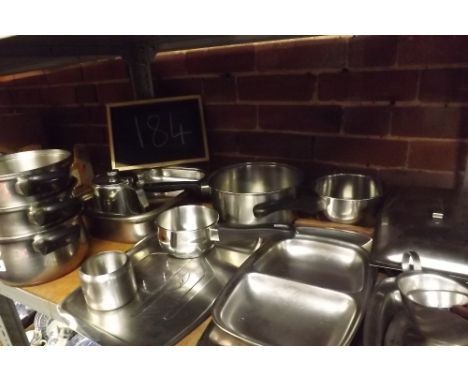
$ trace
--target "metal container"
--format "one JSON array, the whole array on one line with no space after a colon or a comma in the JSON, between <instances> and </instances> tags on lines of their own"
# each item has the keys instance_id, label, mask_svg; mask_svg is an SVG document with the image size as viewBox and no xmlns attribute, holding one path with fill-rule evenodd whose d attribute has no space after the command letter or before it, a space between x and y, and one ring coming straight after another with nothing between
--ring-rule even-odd
<instances>
[{"instance_id":1,"label":"metal container","mask_svg":"<svg viewBox=\"0 0 468 382\"><path fill-rule=\"evenodd\" d=\"M116 251L106 251L98 254L87 259L80 268L79 274L82 291L87 304L92 309L102 311L107 311L117 309L125 305L135 297L137 290L137 286L132 264L129 258L125 253Z\"/></svg>"},{"instance_id":2,"label":"metal container","mask_svg":"<svg viewBox=\"0 0 468 382\"><path fill-rule=\"evenodd\" d=\"M297 189L302 182L303 176L299 170L291 166L274 162L246 162L221 168L209 176L207 181L162 183L158 185L145 186L146 191L157 192L175 190L183 188L211 194L213 205L220 215L221 220L229 224L238 225L281 224L289 224L293 222L294 216L291 210L283 209L261 217L254 216L253 207L262 203L295 198Z\"/></svg>"},{"instance_id":3,"label":"metal container","mask_svg":"<svg viewBox=\"0 0 468 382\"><path fill-rule=\"evenodd\" d=\"M0 239L0 280L10 285L19 286L35 285L50 281L69 273L79 265L86 254L88 249L88 243L87 236L81 221L81 213L78 214L66 221L35 234L15 239Z\"/></svg>"},{"instance_id":4,"label":"metal container","mask_svg":"<svg viewBox=\"0 0 468 382\"><path fill-rule=\"evenodd\" d=\"M32 203L28 205L2 209L0 212L0 239L15 239L34 234L40 232L53 225L57 224L74 216L81 211L81 202L78 198L72 197L73 189L76 183L76 179L73 179L67 189L59 194Z\"/></svg>"},{"instance_id":5,"label":"metal container","mask_svg":"<svg viewBox=\"0 0 468 382\"><path fill-rule=\"evenodd\" d=\"M415 252L406 252L403 257L403 266L406 270L396 278L396 283L402 297L403 302L410 316L415 323L419 331L425 336L452 343L468 344L468 317L464 312L468 303L468 288L452 279L435 273L424 272L421 267L419 257ZM414 271L409 271L408 263L411 257L414 265Z\"/></svg>"},{"instance_id":6,"label":"metal container","mask_svg":"<svg viewBox=\"0 0 468 382\"><path fill-rule=\"evenodd\" d=\"M53 195L63 190L69 184L70 170L73 158L70 152L56 149L49 150L35 150L22 152L0 156L0 209L24 206L38 199Z\"/></svg>"},{"instance_id":7,"label":"metal container","mask_svg":"<svg viewBox=\"0 0 468 382\"><path fill-rule=\"evenodd\" d=\"M347 224L363 223L367 225L373 225L376 212L381 200L382 195L382 191L378 182L369 176L360 174L347 174L343 173L324 176L316 180L314 190L318 197L304 197L296 199L292 198L275 201L269 201L255 206L253 210L254 214L259 217L266 216L272 213L283 209L300 211L310 214L315 214L321 211L329 221Z\"/></svg>"},{"instance_id":8,"label":"metal container","mask_svg":"<svg viewBox=\"0 0 468 382\"><path fill-rule=\"evenodd\" d=\"M120 176L118 171L114 170L97 176L93 180L93 187L95 210L105 214L126 216L137 215L143 213L148 205L148 201L143 190L134 185L132 179L128 177L124 177Z\"/></svg>"},{"instance_id":9,"label":"metal container","mask_svg":"<svg viewBox=\"0 0 468 382\"><path fill-rule=\"evenodd\" d=\"M293 237L294 231L291 227L282 225L274 225L250 227L230 227L218 225L219 215L214 209L199 205L185 205L170 209L161 213L157 218L156 223L158 227L158 237L161 247L175 257L184 258L194 258L200 256L213 247L214 243L219 241L226 242L239 237L254 239L265 236L284 237Z\"/></svg>"},{"instance_id":10,"label":"metal container","mask_svg":"<svg viewBox=\"0 0 468 382\"><path fill-rule=\"evenodd\" d=\"M174 167L164 167L160 168L155 168L135 173L138 180L138 184L149 188L153 185L167 184L169 182L181 182L202 181L205 177L205 172L196 168ZM171 197L176 196L184 190L180 190L161 192L147 192L149 198Z\"/></svg>"},{"instance_id":11,"label":"metal container","mask_svg":"<svg viewBox=\"0 0 468 382\"><path fill-rule=\"evenodd\" d=\"M138 215L129 216L107 215L94 210L93 195L88 193L81 196L85 206L85 214L84 218L88 229L92 236L98 238L105 240L128 243L135 243L147 236L156 232L156 218L158 214L178 203L186 196L183 193L175 197L165 199L149 206L146 212Z\"/></svg>"}]
</instances>

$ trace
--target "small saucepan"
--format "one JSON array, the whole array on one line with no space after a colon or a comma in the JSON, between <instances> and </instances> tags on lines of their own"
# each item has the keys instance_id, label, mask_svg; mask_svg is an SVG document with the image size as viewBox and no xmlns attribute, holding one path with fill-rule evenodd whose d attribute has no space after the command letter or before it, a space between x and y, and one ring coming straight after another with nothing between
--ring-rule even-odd
<instances>
[{"instance_id":1,"label":"small saucepan","mask_svg":"<svg viewBox=\"0 0 468 382\"><path fill-rule=\"evenodd\" d=\"M198 257L214 246L214 242L225 242L248 238L256 239L260 237L290 238L294 236L294 229L287 225L267 225L252 227L229 227L218 224L219 216L217 212L213 209L202 205L183 205L165 211L159 215L156 221L158 229L158 239L162 248L173 256L180 258L191 258Z\"/></svg>"},{"instance_id":2,"label":"small saucepan","mask_svg":"<svg viewBox=\"0 0 468 382\"><path fill-rule=\"evenodd\" d=\"M317 195L312 197L307 197L284 199L278 202L267 202L256 205L253 209L254 215L258 217L263 217L275 212L285 209L303 212L310 214L323 213L328 220L335 222L349 224L354 224L360 222L370 222L373 218L382 198L382 192L380 184L370 176L359 174L352 174L343 173L324 176L316 180L314 190Z\"/></svg>"}]
</instances>

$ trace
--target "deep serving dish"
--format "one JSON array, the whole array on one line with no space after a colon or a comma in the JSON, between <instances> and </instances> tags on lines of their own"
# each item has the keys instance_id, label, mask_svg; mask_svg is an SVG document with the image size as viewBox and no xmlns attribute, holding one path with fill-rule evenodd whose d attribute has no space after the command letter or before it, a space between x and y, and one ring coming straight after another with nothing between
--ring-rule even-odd
<instances>
[{"instance_id":1,"label":"deep serving dish","mask_svg":"<svg viewBox=\"0 0 468 382\"><path fill-rule=\"evenodd\" d=\"M311 236L298 232L294 238L268 244L261 248L253 258L247 262L225 288L214 306L213 317L216 325L231 336L248 344L255 345L346 345L351 342L361 321L365 305L371 289L373 276L368 266L367 252L357 245L327 237Z\"/></svg>"}]
</instances>

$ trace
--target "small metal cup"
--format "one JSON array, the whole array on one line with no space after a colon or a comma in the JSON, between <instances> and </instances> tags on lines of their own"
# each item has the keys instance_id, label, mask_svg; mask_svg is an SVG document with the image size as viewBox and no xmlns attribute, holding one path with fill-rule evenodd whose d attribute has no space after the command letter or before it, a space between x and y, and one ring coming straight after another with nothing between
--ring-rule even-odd
<instances>
[{"instance_id":1,"label":"small metal cup","mask_svg":"<svg viewBox=\"0 0 468 382\"><path fill-rule=\"evenodd\" d=\"M87 305L92 309L102 311L107 311L119 308L127 304L135 297L137 290L137 286L131 261L125 253L117 251L105 251L89 258L82 264L79 274L82 289Z\"/></svg>"},{"instance_id":2,"label":"small metal cup","mask_svg":"<svg viewBox=\"0 0 468 382\"><path fill-rule=\"evenodd\" d=\"M468 288L454 280L441 275L422 271L417 253L411 252L404 255L403 266L404 272L398 276L396 281L406 309L417 328L424 336L438 340L444 343L468 345L468 319L461 314L459 308L468 305ZM411 257L413 261L414 271L408 271L408 262Z\"/></svg>"}]
</instances>

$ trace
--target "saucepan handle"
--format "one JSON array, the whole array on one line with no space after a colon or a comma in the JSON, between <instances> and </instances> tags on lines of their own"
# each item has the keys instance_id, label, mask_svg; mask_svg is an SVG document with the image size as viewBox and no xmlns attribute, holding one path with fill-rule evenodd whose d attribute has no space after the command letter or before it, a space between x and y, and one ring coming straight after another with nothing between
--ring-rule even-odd
<instances>
[{"instance_id":1,"label":"saucepan handle","mask_svg":"<svg viewBox=\"0 0 468 382\"><path fill-rule=\"evenodd\" d=\"M419 255L414 251L408 251L402 254L402 263L401 265L404 272L418 271L422 271L422 268Z\"/></svg>"},{"instance_id":2,"label":"saucepan handle","mask_svg":"<svg viewBox=\"0 0 468 382\"><path fill-rule=\"evenodd\" d=\"M289 199L284 199L276 201L270 201L258 204L254 206L253 211L254 215L258 218L264 217L269 215L272 213L284 210L289 210L301 212L312 215L316 214L324 209L323 200L319 197L302 197L300 198Z\"/></svg>"},{"instance_id":3,"label":"saucepan handle","mask_svg":"<svg viewBox=\"0 0 468 382\"><path fill-rule=\"evenodd\" d=\"M62 228L53 232L47 232L43 234L39 234L35 236L32 245L33 249L40 254L45 255L74 242L78 240L81 233L81 227L77 224L70 225L72 226Z\"/></svg>"},{"instance_id":4,"label":"saucepan handle","mask_svg":"<svg viewBox=\"0 0 468 382\"><path fill-rule=\"evenodd\" d=\"M250 239L254 240L260 238L266 238L264 237L279 239L285 239L292 238L295 234L295 230L293 226L282 224L271 224L259 225L251 227L241 226L236 226L219 224L216 228L210 230L210 240L225 242L246 239Z\"/></svg>"},{"instance_id":5,"label":"saucepan handle","mask_svg":"<svg viewBox=\"0 0 468 382\"><path fill-rule=\"evenodd\" d=\"M57 171L57 172L41 174L23 177L21 176L17 178L15 185L15 189L18 194L24 196L28 196L32 195L31 189L36 186L40 184L49 183L55 183L65 179L68 179L70 176L67 172L63 171Z\"/></svg>"}]
</instances>

